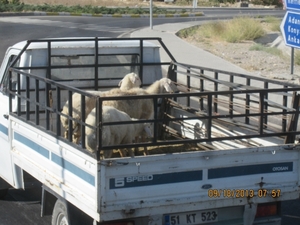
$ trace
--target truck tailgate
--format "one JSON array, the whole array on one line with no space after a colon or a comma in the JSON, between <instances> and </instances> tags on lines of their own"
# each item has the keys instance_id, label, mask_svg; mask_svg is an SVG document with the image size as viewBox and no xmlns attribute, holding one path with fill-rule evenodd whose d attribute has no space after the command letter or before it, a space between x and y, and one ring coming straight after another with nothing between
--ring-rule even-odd
<instances>
[{"instance_id":1,"label":"truck tailgate","mask_svg":"<svg viewBox=\"0 0 300 225\"><path fill-rule=\"evenodd\" d=\"M102 195L101 204L104 220L119 218L130 215L135 217L169 213L207 209L237 205L245 205L249 203L259 203L292 199L299 197L299 154L300 146L288 145L239 149L239 151L231 150L180 153L123 159L114 159L103 161L101 167L101 180L107 185L101 189L106 193Z\"/></svg>"}]
</instances>

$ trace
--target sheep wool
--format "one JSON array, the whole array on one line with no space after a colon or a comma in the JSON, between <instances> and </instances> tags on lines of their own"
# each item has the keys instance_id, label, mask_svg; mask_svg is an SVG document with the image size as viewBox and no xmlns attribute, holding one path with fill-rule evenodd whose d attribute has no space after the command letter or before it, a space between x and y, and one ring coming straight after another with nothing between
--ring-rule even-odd
<instances>
[{"instance_id":1,"label":"sheep wool","mask_svg":"<svg viewBox=\"0 0 300 225\"><path fill-rule=\"evenodd\" d=\"M103 105L107 106L111 106L122 111L127 113L131 118L148 119L152 116L153 112L153 99L129 99L121 101L119 100L111 101L103 101ZM163 78L157 81L156 81L146 89L138 88L133 88L129 90L125 91L118 89L113 89L105 93L99 96L118 96L125 95L123 96L142 95L146 95L164 93L170 93L178 91L177 87L174 84L169 78Z\"/></svg>"},{"instance_id":2,"label":"sheep wool","mask_svg":"<svg viewBox=\"0 0 300 225\"><path fill-rule=\"evenodd\" d=\"M136 137L140 135L144 135L144 131L149 137L153 135L151 134L150 124L146 123L134 123L136 124L112 125L102 126L102 136L101 138L102 142L102 146L116 145L121 144L128 144L133 143ZM113 107L109 106L103 106L102 111L102 122L113 122L136 121L137 119L132 118L127 114ZM86 147L88 151L92 152L96 152L96 139L95 130L87 125L85 129L86 135ZM94 127L96 126L96 109L94 108L88 116L85 123ZM109 151L104 151L103 156L106 158L110 158L112 154L113 150L107 150ZM133 153L131 150L130 153L133 157Z\"/></svg>"},{"instance_id":3,"label":"sheep wool","mask_svg":"<svg viewBox=\"0 0 300 225\"><path fill-rule=\"evenodd\" d=\"M138 87L141 85L141 81L137 74L133 73L129 73L128 75L127 73L119 83L120 89L117 90L128 90L134 87ZM72 118L76 120L81 120L82 118L81 107L81 94L75 92L72 96ZM96 102L96 96L95 98L85 97L85 118L90 113L95 106ZM80 128L79 123L73 120L72 122L73 132L73 142L78 143L81 135L80 132ZM65 129L65 132L64 137L67 138L68 136L68 118L64 116L61 116L61 121L62 125ZM66 115L70 114L69 113L68 100L64 105L62 110L61 112ZM102 92L100 91L86 91L93 94L97 96L100 96Z\"/></svg>"}]
</instances>

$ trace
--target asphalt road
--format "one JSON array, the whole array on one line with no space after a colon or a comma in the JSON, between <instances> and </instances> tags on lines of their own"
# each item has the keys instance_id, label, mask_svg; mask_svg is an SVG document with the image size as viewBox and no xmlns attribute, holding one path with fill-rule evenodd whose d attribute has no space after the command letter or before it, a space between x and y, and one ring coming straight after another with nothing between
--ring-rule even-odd
<instances>
[{"instance_id":1,"label":"asphalt road","mask_svg":"<svg viewBox=\"0 0 300 225\"><path fill-rule=\"evenodd\" d=\"M13 44L21 40L42 38L61 37L76 37L80 36L93 37L97 36L108 37L117 37L128 33L135 29L143 27L149 26L149 18L124 18L120 19L112 18L72 17L61 16L57 17L38 16L32 17L0 17L0 61L2 61L6 49ZM10 225L14 224L25 225L49 225L51 222L51 216L40 218L41 207L40 209L41 192L40 188L35 187L24 190L26 191L10 189L8 193L3 200L0 200L0 225ZM205 13L206 17L200 18L158 18L152 21L154 26L158 24L167 23L184 22L188 20L203 20L227 18L237 14L237 10L218 10L206 9ZM300 225L300 204L299 200L283 202L281 210L283 218L282 225ZM242 14L255 13L251 15L269 15L283 16L285 11L258 11L251 12L243 10Z\"/></svg>"},{"instance_id":2,"label":"asphalt road","mask_svg":"<svg viewBox=\"0 0 300 225\"><path fill-rule=\"evenodd\" d=\"M31 39L59 37L77 37L81 36L90 37L116 37L125 35L133 30L145 27L150 26L150 18L120 18L98 17L54 16L34 16L30 17L26 16L10 17L4 17L0 15L0 53L0 60L2 63L4 53L8 47L20 41ZM152 22L153 26L166 23L177 23L191 21L202 21L224 19L232 18L232 17L249 15L250 16L257 16L261 15L266 16L270 15L282 18L286 12L282 10L264 9L255 10L249 9L232 9L204 8L202 11L205 16L195 17L154 18Z\"/></svg>"},{"instance_id":3,"label":"asphalt road","mask_svg":"<svg viewBox=\"0 0 300 225\"><path fill-rule=\"evenodd\" d=\"M34 187L36 188L27 188L26 190L22 190L10 189L4 199L0 200L0 225L10 225L14 224L25 225L51 225L51 216L41 217L41 188Z\"/></svg>"}]
</instances>

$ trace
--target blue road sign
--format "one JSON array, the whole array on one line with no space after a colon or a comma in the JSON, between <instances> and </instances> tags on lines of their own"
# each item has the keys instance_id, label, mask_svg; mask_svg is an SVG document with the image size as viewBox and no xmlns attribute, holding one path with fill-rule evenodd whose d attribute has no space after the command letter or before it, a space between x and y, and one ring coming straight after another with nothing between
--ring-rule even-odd
<instances>
[{"instance_id":1,"label":"blue road sign","mask_svg":"<svg viewBox=\"0 0 300 225\"><path fill-rule=\"evenodd\" d=\"M300 48L300 13L292 12L287 11L284 18L283 19L280 26L281 31L286 45L291 47Z\"/></svg>"},{"instance_id":2,"label":"blue road sign","mask_svg":"<svg viewBox=\"0 0 300 225\"><path fill-rule=\"evenodd\" d=\"M285 5L286 9L290 10L299 11L300 11L300 1L298 0L285 0Z\"/></svg>"}]
</instances>

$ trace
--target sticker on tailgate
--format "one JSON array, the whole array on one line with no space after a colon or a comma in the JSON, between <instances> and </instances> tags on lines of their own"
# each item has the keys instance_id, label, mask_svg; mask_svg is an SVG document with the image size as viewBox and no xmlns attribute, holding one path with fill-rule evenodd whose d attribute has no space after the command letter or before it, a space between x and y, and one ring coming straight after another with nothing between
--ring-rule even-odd
<instances>
[{"instance_id":1,"label":"sticker on tailgate","mask_svg":"<svg viewBox=\"0 0 300 225\"><path fill-rule=\"evenodd\" d=\"M208 223L217 222L218 220L218 211L216 210L208 210L204 211L190 212L185 213L169 214L164 216L164 225L194 225Z\"/></svg>"}]
</instances>

